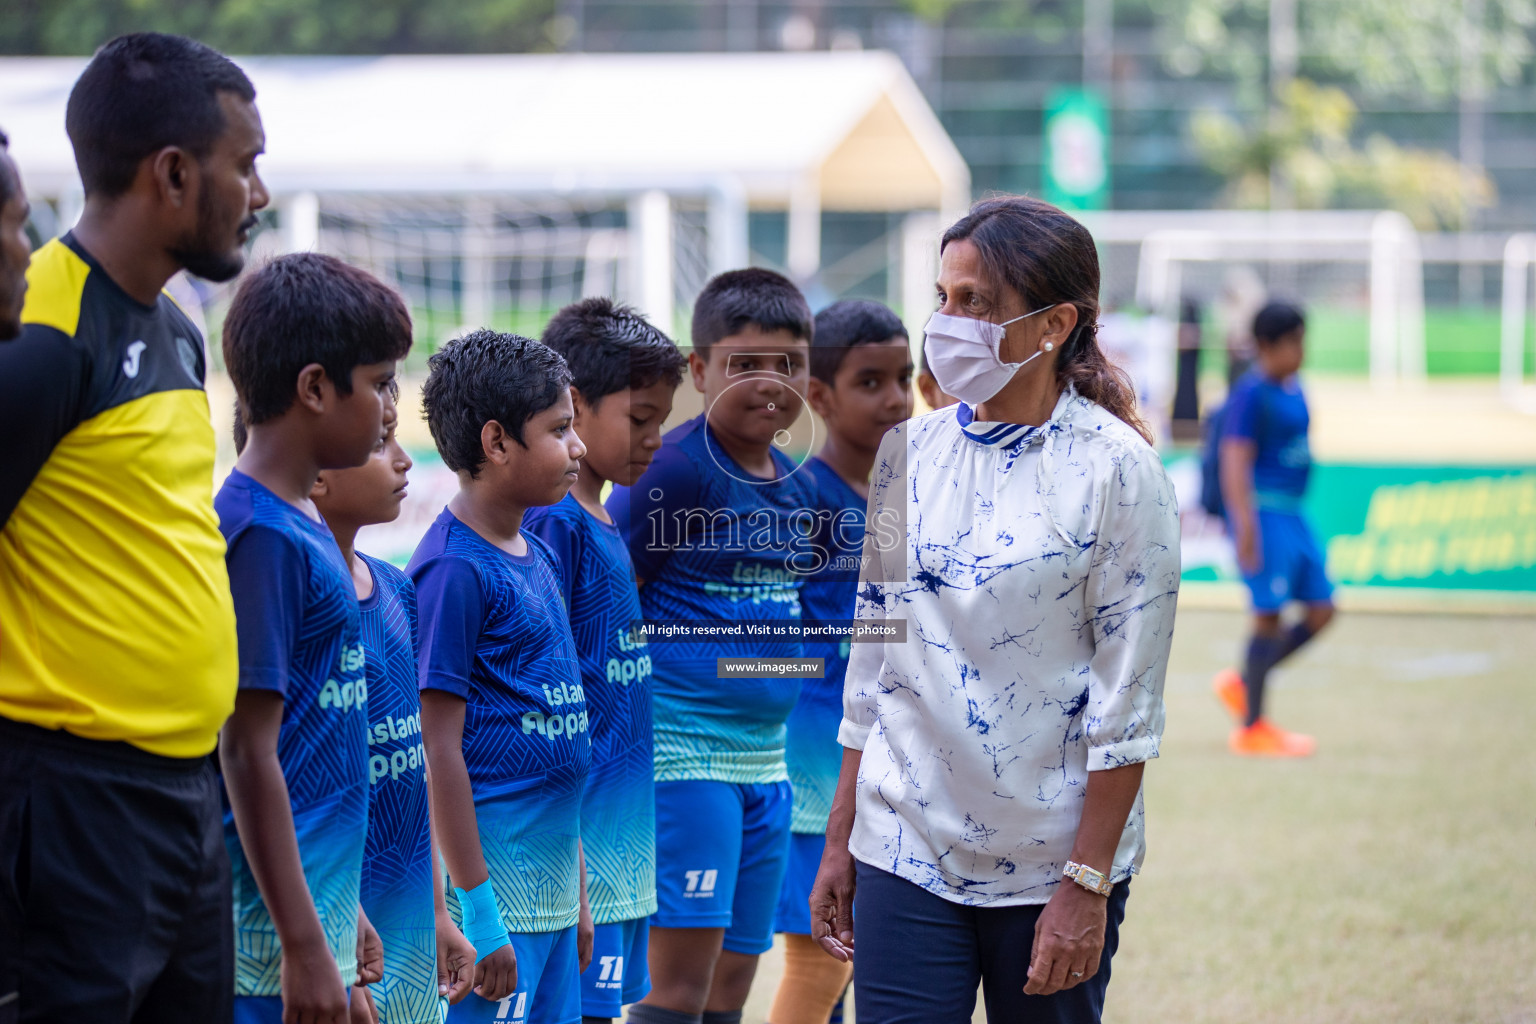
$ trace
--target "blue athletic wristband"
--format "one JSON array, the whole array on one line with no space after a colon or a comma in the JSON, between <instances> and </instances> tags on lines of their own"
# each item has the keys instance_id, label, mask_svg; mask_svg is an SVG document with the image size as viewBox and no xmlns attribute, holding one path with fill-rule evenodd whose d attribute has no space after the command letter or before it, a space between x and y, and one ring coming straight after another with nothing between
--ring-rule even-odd
<instances>
[{"instance_id":1,"label":"blue athletic wristband","mask_svg":"<svg viewBox=\"0 0 1536 1024\"><path fill-rule=\"evenodd\" d=\"M454 891L458 899L462 914L462 926L465 937L475 949L478 963L500 948L510 944L510 938L504 924L490 879L469 891L456 887Z\"/></svg>"}]
</instances>

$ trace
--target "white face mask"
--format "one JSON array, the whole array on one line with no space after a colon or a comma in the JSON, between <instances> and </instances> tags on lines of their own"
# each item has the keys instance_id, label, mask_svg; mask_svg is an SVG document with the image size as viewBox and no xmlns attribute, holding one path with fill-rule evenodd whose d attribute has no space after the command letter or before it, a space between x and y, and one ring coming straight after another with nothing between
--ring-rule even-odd
<instances>
[{"instance_id":1,"label":"white face mask","mask_svg":"<svg viewBox=\"0 0 1536 1024\"><path fill-rule=\"evenodd\" d=\"M925 354L928 367L942 390L973 408L995 396L1023 366L1054 347L1052 343L1046 341L1038 351L1019 363L1001 361L1000 350L1007 325L1052 309L1056 303L998 324L973 318L951 316L935 311L925 328Z\"/></svg>"}]
</instances>

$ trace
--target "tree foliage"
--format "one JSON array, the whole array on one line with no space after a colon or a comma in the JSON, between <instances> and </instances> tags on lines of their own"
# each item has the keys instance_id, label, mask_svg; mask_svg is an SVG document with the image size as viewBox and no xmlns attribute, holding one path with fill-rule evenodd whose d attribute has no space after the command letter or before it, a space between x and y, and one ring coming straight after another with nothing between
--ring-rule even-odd
<instances>
[{"instance_id":1,"label":"tree foliage","mask_svg":"<svg viewBox=\"0 0 1536 1024\"><path fill-rule=\"evenodd\" d=\"M0 20L0 53L87 55L103 42L126 31L155 30L190 35L228 53L357 54L428 52L521 52L550 48L556 0L245 0L4 0L5 11Z\"/></svg>"},{"instance_id":2,"label":"tree foliage","mask_svg":"<svg viewBox=\"0 0 1536 1024\"><path fill-rule=\"evenodd\" d=\"M1402 147L1378 133L1356 146L1351 137L1357 114L1355 104L1342 90L1299 79L1289 84L1274 118L1254 118L1245 124L1227 114L1210 111L1196 113L1191 126L1196 146L1209 166L1229 180L1226 202L1237 207L1266 208L1272 204L1271 185L1276 175L1284 181L1294 205L1301 208L1354 207L1389 207L1405 213L1420 229L1449 230L1465 227L1475 209L1490 206L1495 198L1492 182L1480 171L1468 171L1447 153Z\"/></svg>"},{"instance_id":3,"label":"tree foliage","mask_svg":"<svg viewBox=\"0 0 1536 1024\"><path fill-rule=\"evenodd\" d=\"M1465 2L1407 2L1395 0L1296 0L1301 72L1315 79L1341 79L1372 93L1392 93L1442 98L1456 94L1461 80L1461 43ZM1166 66L1176 74L1219 73L1236 79L1250 96L1268 78L1268 0L1149 0L1157 16L1160 47ZM1477 73L1483 83L1516 83L1533 55L1531 32L1536 23L1536 0L1483 0L1481 21L1466 26L1481 58Z\"/></svg>"}]
</instances>

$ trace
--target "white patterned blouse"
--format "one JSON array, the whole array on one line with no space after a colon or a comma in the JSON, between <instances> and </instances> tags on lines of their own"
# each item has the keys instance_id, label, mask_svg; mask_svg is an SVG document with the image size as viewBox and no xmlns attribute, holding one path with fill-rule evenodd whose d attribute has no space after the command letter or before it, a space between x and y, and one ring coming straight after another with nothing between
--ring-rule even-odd
<instances>
[{"instance_id":1,"label":"white patterned blouse","mask_svg":"<svg viewBox=\"0 0 1536 1024\"><path fill-rule=\"evenodd\" d=\"M961 904L1003 906L1046 902L1059 882L1079 825L1088 773L1156 758L1165 719L1162 695L1180 575L1178 511L1174 493L1157 453L1123 422L1069 388L1043 426L974 422L965 404L921 416L889 431L881 446L871 487L865 562L856 614L864 620L906 620L906 642L855 643L846 678L840 743L862 752L850 849L854 857ZM1139 792L1114 858L1112 880L1122 881L1139 868L1143 855L1143 803Z\"/></svg>"}]
</instances>

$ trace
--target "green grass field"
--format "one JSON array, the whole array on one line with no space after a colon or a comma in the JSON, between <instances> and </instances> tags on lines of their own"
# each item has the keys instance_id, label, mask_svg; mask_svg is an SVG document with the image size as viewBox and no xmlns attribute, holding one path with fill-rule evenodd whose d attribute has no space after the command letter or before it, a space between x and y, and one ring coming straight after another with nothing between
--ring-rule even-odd
<instances>
[{"instance_id":1,"label":"green grass field","mask_svg":"<svg viewBox=\"0 0 1536 1024\"><path fill-rule=\"evenodd\" d=\"M1134 882L1104 1018L1111 1024L1280 1024L1506 1022L1536 1021L1536 696L1530 689L1536 657L1536 618L1342 614L1332 630L1276 675L1271 709L1277 722L1318 736L1320 753L1305 762L1260 762L1233 758L1224 747L1229 726L1209 691L1209 677L1235 657L1245 619L1235 612L1181 611L1167 690L1168 724L1161 758L1149 765L1146 780L1149 850L1143 874ZM746 1020L762 1024L776 981L777 959L766 957Z\"/></svg>"}]
</instances>

